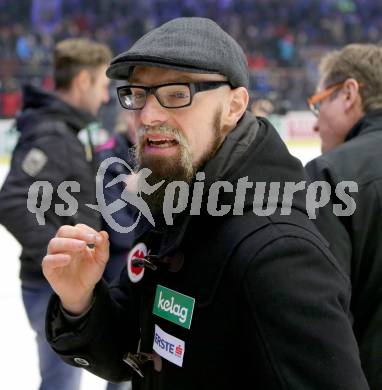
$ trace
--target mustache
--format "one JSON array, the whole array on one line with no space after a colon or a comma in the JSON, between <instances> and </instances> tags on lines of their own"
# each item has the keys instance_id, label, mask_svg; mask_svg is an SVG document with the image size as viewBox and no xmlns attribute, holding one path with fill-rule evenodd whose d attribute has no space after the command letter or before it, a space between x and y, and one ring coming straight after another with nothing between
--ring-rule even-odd
<instances>
[{"instance_id":1,"label":"mustache","mask_svg":"<svg viewBox=\"0 0 382 390\"><path fill-rule=\"evenodd\" d=\"M179 129L169 126L164 125L157 127L153 127L143 126L137 129L137 135L138 139L142 142L143 137L152 134L160 134L164 136L168 136L172 138L178 142L180 144L184 145L188 145L188 143L186 139Z\"/></svg>"}]
</instances>

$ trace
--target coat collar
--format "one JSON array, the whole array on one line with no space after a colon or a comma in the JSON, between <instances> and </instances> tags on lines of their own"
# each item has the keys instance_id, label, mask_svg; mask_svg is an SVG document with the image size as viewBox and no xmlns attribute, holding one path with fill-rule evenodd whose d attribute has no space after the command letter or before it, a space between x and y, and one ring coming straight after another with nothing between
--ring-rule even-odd
<instances>
[{"instance_id":1,"label":"coat collar","mask_svg":"<svg viewBox=\"0 0 382 390\"><path fill-rule=\"evenodd\" d=\"M23 133L33 131L36 124L46 120L55 120L63 122L76 134L91 123L97 121L96 117L85 111L79 109L65 102L55 93L49 92L31 85L25 85L23 88L23 106L21 114L17 117L17 127L19 131Z\"/></svg>"},{"instance_id":2,"label":"coat collar","mask_svg":"<svg viewBox=\"0 0 382 390\"><path fill-rule=\"evenodd\" d=\"M378 131L382 131L382 109L378 109L370 112L364 115L351 129L345 138L345 142L350 140L358 136L371 132Z\"/></svg>"}]
</instances>

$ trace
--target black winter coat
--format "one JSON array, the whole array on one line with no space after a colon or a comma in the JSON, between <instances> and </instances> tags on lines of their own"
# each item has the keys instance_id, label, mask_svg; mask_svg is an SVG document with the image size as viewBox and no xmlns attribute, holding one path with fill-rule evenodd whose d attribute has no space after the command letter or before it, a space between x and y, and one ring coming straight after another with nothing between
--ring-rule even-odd
<instances>
[{"instance_id":1,"label":"black winter coat","mask_svg":"<svg viewBox=\"0 0 382 390\"><path fill-rule=\"evenodd\" d=\"M17 121L17 128L20 133L18 142L13 152L10 170L0 192L0 221L20 243L22 247L20 276L22 281L45 281L41 269L41 262L46 253L48 242L54 236L61 225L68 224L85 223L99 230L100 224L100 214L85 206L88 203L95 204L95 167L87 160L84 146L78 138L79 131L94 121L94 117L67 104L55 95L41 90L32 86L26 86L23 91L23 110ZM48 191L45 191L44 199L49 208L45 213L45 223L41 225L37 222L36 214L29 211L27 207L28 193L31 185L37 181L48 181L52 185L53 193L50 199ZM55 211L55 206L61 204L68 208L67 202L57 195L57 190L62 181L77 181L80 185L80 193L68 191L78 202L77 212L71 216L59 216Z\"/></svg>"},{"instance_id":2,"label":"black winter coat","mask_svg":"<svg viewBox=\"0 0 382 390\"><path fill-rule=\"evenodd\" d=\"M290 216L280 215L280 198L263 202L265 207L274 205L277 210L272 216L258 216L253 213L254 188L246 192L244 215L210 216L206 208L206 196L212 182L225 179L235 185L239 179L247 176L250 182L280 182L304 180L303 168L299 162L289 154L277 133L266 120L255 120L248 112L205 168L205 189L200 215L192 216L186 213L178 215L173 226L159 226L148 230L144 227L137 231L137 242L144 242L151 251L150 260L157 266L157 270L146 268L141 282L131 283L124 269L118 285L109 289L101 282L96 286L94 303L86 315L73 319L63 313L57 297L53 296L48 309L46 327L48 340L55 351L68 363L84 367L95 374L112 381L121 381L133 375L134 389L233 389L246 388L270 390L285 389L359 390L368 388L360 364L357 347L349 319L350 283L329 251L323 239L305 214L305 193L296 195ZM190 329L152 312L157 309L170 310L170 299L166 303L161 295L153 302L161 286L195 299ZM136 358L141 359L142 379L122 360L127 352L134 354L139 350ZM234 205L235 193L220 191L219 205ZM162 357L164 350L183 359L181 367ZM173 313L181 314L180 306L175 305ZM153 353L154 344L158 353Z\"/></svg>"},{"instance_id":3,"label":"black winter coat","mask_svg":"<svg viewBox=\"0 0 382 390\"><path fill-rule=\"evenodd\" d=\"M377 390L382 389L382 371L381 367L382 359L382 167L380 160L382 153L382 109L370 113L363 117L350 131L344 144L310 162L307 166L308 173L312 180L324 180L330 183L332 190L332 197L328 205L320 210L316 220L318 228L330 243L331 250L340 262L347 275L351 276L352 288L351 312L354 318L354 330L359 346L362 365L371 388ZM351 194L355 201L356 207L354 214L350 216L336 217L333 212L333 203L340 203L333 190L340 181L355 181L358 185L358 191Z\"/></svg>"}]
</instances>

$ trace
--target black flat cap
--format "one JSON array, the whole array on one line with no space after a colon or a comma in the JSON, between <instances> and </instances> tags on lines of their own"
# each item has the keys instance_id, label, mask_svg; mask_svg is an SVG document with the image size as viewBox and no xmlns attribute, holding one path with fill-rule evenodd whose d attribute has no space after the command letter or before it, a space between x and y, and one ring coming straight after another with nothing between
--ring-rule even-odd
<instances>
[{"instance_id":1,"label":"black flat cap","mask_svg":"<svg viewBox=\"0 0 382 390\"><path fill-rule=\"evenodd\" d=\"M151 31L138 40L131 48L113 59L107 71L107 76L112 79L128 79L134 67L138 65L161 67L196 73L217 73L225 76L234 88L241 86L248 88L249 80L247 61L245 54L237 42L214 22L208 18L186 17L172 20Z\"/></svg>"}]
</instances>

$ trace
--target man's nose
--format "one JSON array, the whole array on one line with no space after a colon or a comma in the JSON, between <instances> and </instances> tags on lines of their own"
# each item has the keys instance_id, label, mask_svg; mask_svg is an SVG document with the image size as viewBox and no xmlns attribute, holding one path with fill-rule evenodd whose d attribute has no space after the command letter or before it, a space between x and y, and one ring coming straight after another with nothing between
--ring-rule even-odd
<instances>
[{"instance_id":1,"label":"man's nose","mask_svg":"<svg viewBox=\"0 0 382 390\"><path fill-rule=\"evenodd\" d=\"M140 115L142 124L149 126L157 126L162 124L167 121L168 117L168 113L167 109L161 106L157 99L154 95L148 95L145 106L140 110Z\"/></svg>"}]
</instances>

